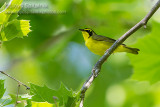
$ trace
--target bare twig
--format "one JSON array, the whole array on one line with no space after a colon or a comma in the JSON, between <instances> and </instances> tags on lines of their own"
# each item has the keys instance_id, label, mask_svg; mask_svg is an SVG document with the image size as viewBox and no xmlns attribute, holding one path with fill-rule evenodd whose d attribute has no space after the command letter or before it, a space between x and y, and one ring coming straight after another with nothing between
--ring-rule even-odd
<instances>
[{"instance_id":1,"label":"bare twig","mask_svg":"<svg viewBox=\"0 0 160 107\"><path fill-rule=\"evenodd\" d=\"M0 71L0 73L1 73L16 81L16 83L17 81L19 85L21 85L25 86L28 91L30 88L31 87L29 87L23 83L18 80L14 78L2 71Z\"/></svg>"},{"instance_id":2,"label":"bare twig","mask_svg":"<svg viewBox=\"0 0 160 107\"><path fill-rule=\"evenodd\" d=\"M56 107L58 107L57 103L57 99L59 99L55 96L53 96L54 102Z\"/></svg>"},{"instance_id":3,"label":"bare twig","mask_svg":"<svg viewBox=\"0 0 160 107\"><path fill-rule=\"evenodd\" d=\"M88 79L83 85L81 91L80 102L80 106L78 107L83 107L84 97L85 97L85 93L90 86L93 82L96 77L97 77L100 72L102 64L104 63L113 52L117 47L121 44L131 35L143 26L146 27L147 23L149 20L158 9L160 6L160 0L158 0L158 1L146 16L138 23L134 26L128 31L117 40L115 42L107 51L99 60L95 65L93 69L92 68L92 73Z\"/></svg>"},{"instance_id":4,"label":"bare twig","mask_svg":"<svg viewBox=\"0 0 160 107\"><path fill-rule=\"evenodd\" d=\"M16 106L18 103L18 97L20 88L20 84L18 84L18 86L16 98L15 106L13 107L17 107Z\"/></svg>"}]
</instances>

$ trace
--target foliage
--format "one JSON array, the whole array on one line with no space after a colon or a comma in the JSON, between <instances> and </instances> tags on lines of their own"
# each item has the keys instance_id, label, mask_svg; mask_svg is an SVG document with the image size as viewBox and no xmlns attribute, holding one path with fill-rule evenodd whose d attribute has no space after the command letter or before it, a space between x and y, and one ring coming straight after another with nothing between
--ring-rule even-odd
<instances>
[{"instance_id":1,"label":"foliage","mask_svg":"<svg viewBox=\"0 0 160 107\"><path fill-rule=\"evenodd\" d=\"M3 5L0 10L1 11L0 14L0 32L1 30L0 37L0 41L8 41L16 37L20 37L22 38L23 36L27 36L27 35L30 31L29 21L25 20L19 20L15 19L18 17L18 12L21 8L21 4L23 0L12 0L10 4L7 7L6 4Z\"/></svg>"},{"instance_id":2,"label":"foliage","mask_svg":"<svg viewBox=\"0 0 160 107\"><path fill-rule=\"evenodd\" d=\"M3 98L3 96L6 90L4 87L4 80L0 80L0 106L5 106L10 104L13 103L11 99L9 98Z\"/></svg>"},{"instance_id":3,"label":"foliage","mask_svg":"<svg viewBox=\"0 0 160 107\"><path fill-rule=\"evenodd\" d=\"M60 107L78 107L80 102L79 101L81 87L90 74L90 72L94 65L100 57L93 54L85 47L81 32L78 31L79 28L92 28L96 33L116 39L118 38L145 16L146 12L152 8L153 1L140 0L58 0L32 0L13 0L8 7L6 0L0 0L0 7L0 42L3 42L3 46L0 49L0 58L9 59L11 65L6 72L31 87L30 91L27 91L22 85L20 88L20 92L18 100L22 103L16 105L19 107L56 107L56 103ZM154 21L149 22L146 29L141 29L125 41L125 44L140 49L139 55L135 55L123 53L116 53L109 58L107 62L104 63L101 73L98 78L96 78L93 84L86 93L84 107L129 107L133 106L144 107L158 107L160 104L160 98L159 67L159 44L160 27L159 20L159 13L157 12L153 19ZM0 80L0 106L12 105L16 102L17 83L10 79L6 78L4 84L4 80ZM44 14L38 13L32 14L33 12L54 11L54 14ZM42 8L34 8L34 6L38 6L38 4L41 4ZM44 4L48 6L47 8L43 8ZM4 60L0 59L0 65ZM33 28L31 33L30 24ZM22 38L29 35L29 37L22 39ZM60 13L62 11L65 13Z\"/></svg>"},{"instance_id":4,"label":"foliage","mask_svg":"<svg viewBox=\"0 0 160 107\"><path fill-rule=\"evenodd\" d=\"M71 90L68 90L62 83L61 85L59 89L60 90L55 91L55 90L50 89L46 86L41 87L33 84L31 84L31 92L30 90L32 97L32 101L39 102L47 102L52 104L55 103L59 104L59 106L68 107L75 107L78 99L79 95L75 93Z\"/></svg>"},{"instance_id":5,"label":"foliage","mask_svg":"<svg viewBox=\"0 0 160 107\"><path fill-rule=\"evenodd\" d=\"M1 93L0 94L0 98L2 98L5 91L4 86L4 81L2 80L0 80L0 84L1 88L0 86Z\"/></svg>"},{"instance_id":6,"label":"foliage","mask_svg":"<svg viewBox=\"0 0 160 107\"><path fill-rule=\"evenodd\" d=\"M159 31L160 23L154 22L153 21L153 25L152 32L148 35L143 38L139 39L137 43L133 46L138 46L141 51L139 55L136 57L131 56L131 62L134 68L135 73L133 75L133 79L135 79L143 81L149 81L150 83L154 83L159 81L160 80L159 73L160 68L159 63L160 65L159 49L160 41L159 37L160 33ZM153 41L155 42L152 42Z\"/></svg>"}]
</instances>

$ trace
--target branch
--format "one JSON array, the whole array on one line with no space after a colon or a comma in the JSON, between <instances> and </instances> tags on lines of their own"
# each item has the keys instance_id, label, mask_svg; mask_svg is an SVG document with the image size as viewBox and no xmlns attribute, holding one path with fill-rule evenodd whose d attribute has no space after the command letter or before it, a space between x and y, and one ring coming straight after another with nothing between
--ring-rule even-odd
<instances>
[{"instance_id":1,"label":"branch","mask_svg":"<svg viewBox=\"0 0 160 107\"><path fill-rule=\"evenodd\" d=\"M29 90L31 88L29 87L23 83L18 80L14 78L2 71L0 71L0 73L1 73L16 81L19 85L22 85L26 87L26 90Z\"/></svg>"},{"instance_id":2,"label":"branch","mask_svg":"<svg viewBox=\"0 0 160 107\"><path fill-rule=\"evenodd\" d=\"M20 84L18 84L17 94L16 97L16 101L14 107L17 107L15 106L19 103L18 98L20 88Z\"/></svg>"},{"instance_id":3,"label":"branch","mask_svg":"<svg viewBox=\"0 0 160 107\"><path fill-rule=\"evenodd\" d=\"M90 86L93 82L96 77L97 77L100 72L102 64L104 63L113 52L116 48L120 45L131 35L138 30L143 26L146 28L147 23L149 20L158 9L160 6L160 0L158 0L158 1L146 16L139 22L128 31L117 40L115 42L107 51L98 61L95 65L93 69L92 68L92 73L88 79L83 85L81 91L80 102L80 106L78 107L83 107L84 97L85 97L85 93Z\"/></svg>"}]
</instances>

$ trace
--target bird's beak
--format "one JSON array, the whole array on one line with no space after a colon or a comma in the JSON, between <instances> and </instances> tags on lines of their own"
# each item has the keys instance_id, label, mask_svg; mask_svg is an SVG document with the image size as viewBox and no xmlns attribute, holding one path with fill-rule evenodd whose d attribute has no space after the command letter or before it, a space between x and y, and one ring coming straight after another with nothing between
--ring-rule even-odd
<instances>
[{"instance_id":1,"label":"bird's beak","mask_svg":"<svg viewBox=\"0 0 160 107\"><path fill-rule=\"evenodd\" d=\"M83 29L78 29L81 31L86 31Z\"/></svg>"}]
</instances>

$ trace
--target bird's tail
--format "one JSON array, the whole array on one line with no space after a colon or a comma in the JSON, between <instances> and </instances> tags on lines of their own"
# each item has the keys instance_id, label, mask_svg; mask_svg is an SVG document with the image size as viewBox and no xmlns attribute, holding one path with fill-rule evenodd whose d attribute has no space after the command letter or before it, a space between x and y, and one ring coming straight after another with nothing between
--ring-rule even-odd
<instances>
[{"instance_id":1,"label":"bird's tail","mask_svg":"<svg viewBox=\"0 0 160 107\"><path fill-rule=\"evenodd\" d=\"M141 51L137 48L126 47L127 51L127 52L135 54L138 54L138 51Z\"/></svg>"}]
</instances>

